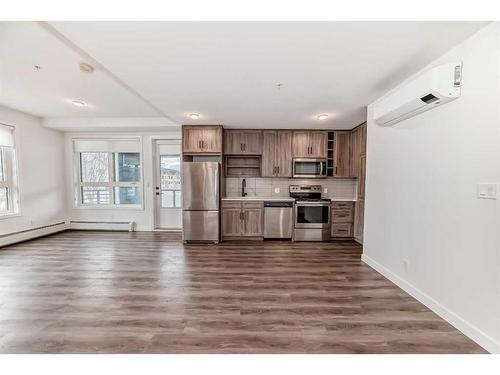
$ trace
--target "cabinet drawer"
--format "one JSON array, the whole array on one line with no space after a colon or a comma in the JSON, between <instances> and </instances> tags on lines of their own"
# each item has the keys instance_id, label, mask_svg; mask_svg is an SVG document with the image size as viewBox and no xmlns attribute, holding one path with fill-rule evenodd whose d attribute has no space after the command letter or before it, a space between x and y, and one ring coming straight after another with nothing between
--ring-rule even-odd
<instances>
[{"instance_id":1,"label":"cabinet drawer","mask_svg":"<svg viewBox=\"0 0 500 375\"><path fill-rule=\"evenodd\" d=\"M332 210L333 209L350 209L354 208L354 202L352 201L335 201L331 203Z\"/></svg>"},{"instance_id":2,"label":"cabinet drawer","mask_svg":"<svg viewBox=\"0 0 500 375\"><path fill-rule=\"evenodd\" d=\"M333 210L332 211L332 223L352 223L354 220L354 213L352 209L335 209Z\"/></svg>"},{"instance_id":3,"label":"cabinet drawer","mask_svg":"<svg viewBox=\"0 0 500 375\"><path fill-rule=\"evenodd\" d=\"M242 202L238 200L228 200L230 201L223 200L222 203L222 208L241 208L241 206Z\"/></svg>"},{"instance_id":4,"label":"cabinet drawer","mask_svg":"<svg viewBox=\"0 0 500 375\"><path fill-rule=\"evenodd\" d=\"M332 224L331 236L334 237L352 237L353 235L353 224L349 223L342 223L338 224Z\"/></svg>"},{"instance_id":5,"label":"cabinet drawer","mask_svg":"<svg viewBox=\"0 0 500 375\"><path fill-rule=\"evenodd\" d=\"M243 209L250 209L254 208L258 209L259 208L263 208L263 201L243 201L242 205Z\"/></svg>"}]
</instances>

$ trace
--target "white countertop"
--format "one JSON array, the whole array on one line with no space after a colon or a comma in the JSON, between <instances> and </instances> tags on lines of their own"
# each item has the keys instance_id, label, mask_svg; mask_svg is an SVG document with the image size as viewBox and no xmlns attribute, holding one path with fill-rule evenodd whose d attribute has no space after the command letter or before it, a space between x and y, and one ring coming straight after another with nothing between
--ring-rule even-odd
<instances>
[{"instance_id":1,"label":"white countertop","mask_svg":"<svg viewBox=\"0 0 500 375\"><path fill-rule=\"evenodd\" d=\"M271 197L251 196L248 196L244 197L227 197L221 198L221 200L228 201L247 200L268 201L295 201L295 199L290 197ZM356 199L334 198L330 199L333 201L356 201Z\"/></svg>"}]
</instances>

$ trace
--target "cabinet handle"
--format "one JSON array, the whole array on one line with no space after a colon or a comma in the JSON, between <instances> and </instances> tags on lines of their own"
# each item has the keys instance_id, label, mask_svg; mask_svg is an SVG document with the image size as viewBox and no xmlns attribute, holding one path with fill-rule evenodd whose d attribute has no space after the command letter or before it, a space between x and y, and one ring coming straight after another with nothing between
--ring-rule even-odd
<instances>
[{"instance_id":1,"label":"cabinet handle","mask_svg":"<svg viewBox=\"0 0 500 375\"><path fill-rule=\"evenodd\" d=\"M279 166L277 166L277 174L279 174Z\"/></svg>"},{"instance_id":2,"label":"cabinet handle","mask_svg":"<svg viewBox=\"0 0 500 375\"><path fill-rule=\"evenodd\" d=\"M243 151L246 151L246 144L243 144Z\"/></svg>"}]
</instances>

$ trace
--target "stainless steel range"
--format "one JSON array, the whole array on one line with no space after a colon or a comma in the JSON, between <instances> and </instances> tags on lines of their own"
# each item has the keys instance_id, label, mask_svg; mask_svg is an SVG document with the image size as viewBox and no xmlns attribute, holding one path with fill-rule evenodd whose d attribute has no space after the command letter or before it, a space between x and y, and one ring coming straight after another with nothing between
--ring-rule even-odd
<instances>
[{"instance_id":1,"label":"stainless steel range","mask_svg":"<svg viewBox=\"0 0 500 375\"><path fill-rule=\"evenodd\" d=\"M322 187L319 185L291 185L289 189L290 197L295 198L294 232L293 241L326 241L330 240L330 210L331 200L321 198Z\"/></svg>"}]
</instances>

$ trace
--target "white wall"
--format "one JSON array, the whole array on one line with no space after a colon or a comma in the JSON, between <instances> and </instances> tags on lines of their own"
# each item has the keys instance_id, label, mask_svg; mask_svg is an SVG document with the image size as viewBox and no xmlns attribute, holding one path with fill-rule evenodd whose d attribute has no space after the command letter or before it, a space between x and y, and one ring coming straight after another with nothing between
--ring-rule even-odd
<instances>
[{"instance_id":1,"label":"white wall","mask_svg":"<svg viewBox=\"0 0 500 375\"><path fill-rule=\"evenodd\" d=\"M397 124L392 127L380 127L372 120L372 104L368 108L368 128L365 237L363 259L414 295L490 351L500 352L500 204L498 200L481 200L476 198L476 184L480 182L500 182L500 23L489 25L441 57L431 65L449 62L463 61L463 87L460 99ZM408 260L408 271L404 267L403 260Z\"/></svg>"},{"instance_id":2,"label":"white wall","mask_svg":"<svg viewBox=\"0 0 500 375\"><path fill-rule=\"evenodd\" d=\"M137 231L148 231L154 229L154 184L153 145L154 139L181 139L180 127L178 131L171 131L150 133L146 132L93 132L65 133L65 157L66 163L65 167L67 175L66 186L68 192L67 197L67 202L69 209L69 219L72 221L104 221L102 222L135 221ZM99 208L87 208L75 207L74 203L73 188L73 154L72 139L79 137L119 137L121 136L140 136L142 139L142 148L143 183L144 188L143 193L144 206L142 209L122 208L103 209Z\"/></svg>"},{"instance_id":3,"label":"white wall","mask_svg":"<svg viewBox=\"0 0 500 375\"><path fill-rule=\"evenodd\" d=\"M0 235L2 235L61 222L66 220L64 163L63 162L63 134L55 130L45 128L41 126L41 122L39 118L1 106L0 107L0 122L15 127L16 152L18 163L18 179L20 194L20 216L0 219Z\"/></svg>"}]
</instances>

